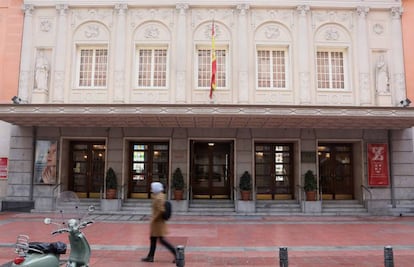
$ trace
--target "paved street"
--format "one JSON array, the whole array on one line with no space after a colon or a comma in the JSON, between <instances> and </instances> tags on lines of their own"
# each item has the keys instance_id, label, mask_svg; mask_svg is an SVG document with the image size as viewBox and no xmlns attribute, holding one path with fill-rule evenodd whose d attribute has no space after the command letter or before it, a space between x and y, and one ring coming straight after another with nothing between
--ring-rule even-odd
<instances>
[{"instance_id":1,"label":"paved street","mask_svg":"<svg viewBox=\"0 0 414 267\"><path fill-rule=\"evenodd\" d=\"M394 267L409 267L414 265L414 217L316 217L300 216L296 217L280 216L175 216L169 221L169 233L168 239L172 244L185 246L185 266L193 267L216 266L279 266L279 247L288 247L289 267L330 267L341 266L380 267L384 266L384 246L391 245L394 253ZM91 266L98 267L121 266L126 267L131 266L176 266L172 262L172 257L165 249L158 246L154 263L141 263L140 258L146 255L149 245L147 216L102 216L91 216L95 223L84 230L92 248ZM29 235L32 241L67 241L67 235L53 236L49 234L56 227L43 224L43 218L54 214L22 213L0 213L0 263L6 263L15 257L13 247L17 235L24 233Z\"/></svg>"}]
</instances>

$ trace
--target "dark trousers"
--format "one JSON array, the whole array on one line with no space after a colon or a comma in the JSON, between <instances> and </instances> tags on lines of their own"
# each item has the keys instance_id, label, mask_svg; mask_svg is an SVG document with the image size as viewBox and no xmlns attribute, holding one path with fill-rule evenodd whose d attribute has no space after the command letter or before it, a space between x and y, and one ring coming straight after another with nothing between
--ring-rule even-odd
<instances>
[{"instance_id":1,"label":"dark trousers","mask_svg":"<svg viewBox=\"0 0 414 267\"><path fill-rule=\"evenodd\" d=\"M148 256L149 257L153 258L155 253L157 243L157 239L159 239L160 243L170 251L174 256L175 259L176 255L176 251L174 247L166 240L165 241L164 237L157 237L151 236L150 239L150 250Z\"/></svg>"}]
</instances>

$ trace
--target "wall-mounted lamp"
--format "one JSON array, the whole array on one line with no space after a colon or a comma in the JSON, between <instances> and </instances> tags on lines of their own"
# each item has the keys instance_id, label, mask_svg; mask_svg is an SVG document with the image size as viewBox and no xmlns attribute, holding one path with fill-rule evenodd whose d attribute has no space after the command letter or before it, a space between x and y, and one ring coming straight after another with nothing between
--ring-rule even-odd
<instances>
[{"instance_id":1,"label":"wall-mounted lamp","mask_svg":"<svg viewBox=\"0 0 414 267\"><path fill-rule=\"evenodd\" d=\"M402 107L408 107L410 105L411 101L407 98L405 100L401 100L400 103Z\"/></svg>"},{"instance_id":2,"label":"wall-mounted lamp","mask_svg":"<svg viewBox=\"0 0 414 267\"><path fill-rule=\"evenodd\" d=\"M22 103L22 99L16 96L12 96L14 97L10 100L12 100L14 104L21 104Z\"/></svg>"}]
</instances>

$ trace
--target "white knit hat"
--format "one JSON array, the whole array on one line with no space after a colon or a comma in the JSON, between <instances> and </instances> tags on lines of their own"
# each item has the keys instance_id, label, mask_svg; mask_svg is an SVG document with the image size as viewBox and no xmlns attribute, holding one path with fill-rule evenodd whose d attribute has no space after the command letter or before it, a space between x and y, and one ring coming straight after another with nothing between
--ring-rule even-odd
<instances>
[{"instance_id":1,"label":"white knit hat","mask_svg":"<svg viewBox=\"0 0 414 267\"><path fill-rule=\"evenodd\" d=\"M163 185L159 182L152 182L151 185L151 192L157 194L155 193L159 193L163 191Z\"/></svg>"}]
</instances>

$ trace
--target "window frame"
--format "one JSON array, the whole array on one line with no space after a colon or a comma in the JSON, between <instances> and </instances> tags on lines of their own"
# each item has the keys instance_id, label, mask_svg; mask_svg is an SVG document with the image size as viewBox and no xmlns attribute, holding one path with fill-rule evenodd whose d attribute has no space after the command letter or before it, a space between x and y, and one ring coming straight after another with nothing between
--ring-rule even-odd
<instances>
[{"instance_id":1,"label":"window frame","mask_svg":"<svg viewBox=\"0 0 414 267\"><path fill-rule=\"evenodd\" d=\"M349 80L350 71L348 65L349 67L349 51L348 47L334 47L320 46L316 48L315 57L315 81L316 89L319 91L338 92L351 91ZM332 72L331 55L336 52L341 52L343 56L342 58L343 62L343 84L344 84L343 88L333 88L332 84L333 82L332 77L333 73ZM329 52L329 81L330 87L326 88L319 88L319 80L318 75L319 77L318 64L318 59L317 52Z\"/></svg>"},{"instance_id":2,"label":"window frame","mask_svg":"<svg viewBox=\"0 0 414 267\"><path fill-rule=\"evenodd\" d=\"M211 44L207 45L208 44L200 44L195 46L195 51L194 58L195 56L194 65L194 72L195 90L210 90L210 82L207 84L209 85L205 87L199 86L199 78L198 80L199 72L199 59L198 54L199 50L210 50L209 81L210 81L211 77L211 48ZM224 78L225 83L225 87L219 86L218 80L218 76L216 73L216 90L228 90L230 87L229 83L230 81L230 63L231 59L230 57L229 46L224 44L219 44L215 43L215 51L224 50L226 54L225 59L226 59L225 66L225 80ZM217 67L217 73L219 69L218 58L216 53Z\"/></svg>"},{"instance_id":3,"label":"window frame","mask_svg":"<svg viewBox=\"0 0 414 267\"><path fill-rule=\"evenodd\" d=\"M165 44L136 44L134 54L135 52L134 67L134 88L139 89L160 89L164 90L169 88L169 75L170 69L169 64L170 56L169 45ZM150 86L143 86L139 85L140 58L139 53L140 50L152 50L151 59L151 63ZM155 65L154 62L155 58L154 51L158 49L162 50L161 49L165 50L166 54L165 63L165 86L154 86L154 69Z\"/></svg>"},{"instance_id":4,"label":"window frame","mask_svg":"<svg viewBox=\"0 0 414 267\"><path fill-rule=\"evenodd\" d=\"M109 46L106 44L77 44L76 47L76 71L75 88L80 89L106 89L108 88L109 76L109 66L110 54ZM91 84L91 86L88 86L80 85L81 67L81 54L82 50L93 50L93 59L94 61L92 65ZM103 86L97 86L95 85L95 81L93 78L95 70L96 64L95 60L96 58L96 50L98 50L99 49L105 49L106 51L106 60L105 81L105 85Z\"/></svg>"},{"instance_id":5,"label":"window frame","mask_svg":"<svg viewBox=\"0 0 414 267\"><path fill-rule=\"evenodd\" d=\"M273 91L278 90L276 91L281 91L290 90L290 75L291 63L290 59L289 46L275 46L261 45L257 45L255 52L255 82L256 90ZM284 56L285 63L284 70L285 78L284 76L285 82L285 87L279 87L273 86L275 82L273 78L274 74L273 70L269 72L271 76L271 87L259 87L259 71L258 52L260 51L267 51L274 52L283 51L285 55ZM271 56L270 68L274 67L272 63L273 61L273 57Z\"/></svg>"}]
</instances>

